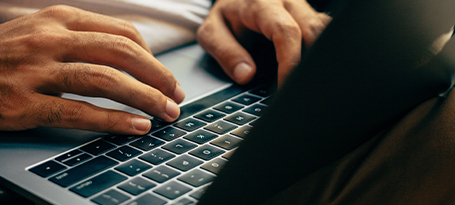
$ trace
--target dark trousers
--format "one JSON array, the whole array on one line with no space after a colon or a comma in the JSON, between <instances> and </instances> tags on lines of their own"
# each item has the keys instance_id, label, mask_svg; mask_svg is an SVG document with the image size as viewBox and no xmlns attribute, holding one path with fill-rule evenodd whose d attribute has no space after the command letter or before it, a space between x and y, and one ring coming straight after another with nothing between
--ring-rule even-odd
<instances>
[{"instance_id":1,"label":"dark trousers","mask_svg":"<svg viewBox=\"0 0 455 205\"><path fill-rule=\"evenodd\" d=\"M447 98L437 97L433 98L421 104L409 113L390 129L384 131L340 159L306 177L265 203L266 204L455 204L455 91L451 90Z\"/></svg>"}]
</instances>

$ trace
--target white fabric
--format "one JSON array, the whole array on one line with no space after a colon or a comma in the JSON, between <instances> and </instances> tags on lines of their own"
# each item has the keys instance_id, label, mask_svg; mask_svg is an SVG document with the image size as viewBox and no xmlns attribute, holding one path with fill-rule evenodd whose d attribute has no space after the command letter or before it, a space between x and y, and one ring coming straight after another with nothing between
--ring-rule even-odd
<instances>
[{"instance_id":1,"label":"white fabric","mask_svg":"<svg viewBox=\"0 0 455 205\"><path fill-rule=\"evenodd\" d=\"M195 32L198 26L202 23L210 8L211 4L211 0L0 0L0 21L6 21L19 16L31 13L51 5L62 4L73 6L83 9L128 20L134 24L140 32L154 54L160 53L167 50L195 41L196 37Z\"/></svg>"}]
</instances>

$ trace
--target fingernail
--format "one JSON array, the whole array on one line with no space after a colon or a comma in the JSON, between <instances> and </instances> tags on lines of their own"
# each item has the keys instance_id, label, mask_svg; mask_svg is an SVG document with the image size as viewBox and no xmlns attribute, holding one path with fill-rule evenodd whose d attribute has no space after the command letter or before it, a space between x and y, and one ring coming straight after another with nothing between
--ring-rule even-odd
<instances>
[{"instance_id":1,"label":"fingernail","mask_svg":"<svg viewBox=\"0 0 455 205\"><path fill-rule=\"evenodd\" d=\"M242 62L243 63L239 63L234 69L234 73L233 71L234 76L234 80L237 82L241 83L245 83L245 78L248 77L253 70L254 69L247 64Z\"/></svg>"},{"instance_id":2,"label":"fingernail","mask_svg":"<svg viewBox=\"0 0 455 205\"><path fill-rule=\"evenodd\" d=\"M133 128L135 129L142 132L150 130L151 126L151 121L149 119L139 118L132 118L131 120Z\"/></svg>"},{"instance_id":3,"label":"fingernail","mask_svg":"<svg viewBox=\"0 0 455 205\"><path fill-rule=\"evenodd\" d=\"M176 87L174 93L174 100L179 103L183 101L185 97L185 94L180 85L177 82Z\"/></svg>"},{"instance_id":4,"label":"fingernail","mask_svg":"<svg viewBox=\"0 0 455 205\"><path fill-rule=\"evenodd\" d=\"M180 111L178 105L175 103L169 100L168 99L166 107L166 111L167 115L174 119L176 119L179 115Z\"/></svg>"}]
</instances>

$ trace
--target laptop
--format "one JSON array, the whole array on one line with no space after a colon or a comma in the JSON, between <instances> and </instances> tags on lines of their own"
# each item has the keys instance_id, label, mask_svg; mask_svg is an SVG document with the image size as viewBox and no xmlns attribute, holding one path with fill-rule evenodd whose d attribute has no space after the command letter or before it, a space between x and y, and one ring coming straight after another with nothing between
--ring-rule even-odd
<instances>
[{"instance_id":1,"label":"laptop","mask_svg":"<svg viewBox=\"0 0 455 205\"><path fill-rule=\"evenodd\" d=\"M42 128L18 132L0 132L0 182L37 203L50 204L258 204L320 168L338 159L374 135L390 126L408 111L424 100L448 89L451 84L450 79L434 70L447 71L447 66L434 67L430 69L415 69L415 63L430 46L434 39L452 27L453 23L440 19L453 19L454 3L448 0L436 3L423 1L382 1L350 1L333 14L334 19L311 49L304 53L301 64L290 75L283 86L274 92L273 85L261 83L263 78L272 75L268 73L259 76L257 81L247 86L233 85L209 56L196 43L171 51L156 57L173 72L188 97L181 106L181 117L175 123L165 124L152 118L153 127L151 132L144 136L121 136L77 130ZM136 110L108 100L68 95L64 97L88 101L97 105L140 113ZM454 60L444 50L435 58L439 63ZM274 71L276 64L265 63L257 67ZM256 62L263 62L275 58L256 55ZM419 17L410 12L401 13L410 6L418 10ZM440 12L428 14L435 9Z\"/></svg>"}]
</instances>

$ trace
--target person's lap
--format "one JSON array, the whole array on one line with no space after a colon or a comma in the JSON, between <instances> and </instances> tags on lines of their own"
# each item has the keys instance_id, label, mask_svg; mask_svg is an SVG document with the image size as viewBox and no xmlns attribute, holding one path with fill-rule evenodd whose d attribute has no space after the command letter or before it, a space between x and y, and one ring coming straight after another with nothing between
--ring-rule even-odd
<instances>
[{"instance_id":1,"label":"person's lap","mask_svg":"<svg viewBox=\"0 0 455 205\"><path fill-rule=\"evenodd\" d=\"M311 174L266 202L265 204L449 204L455 202L455 196L452 192L455 188L455 134L455 92L452 88L446 98L438 97L427 100L410 112L395 125L372 138L339 160Z\"/></svg>"}]
</instances>

